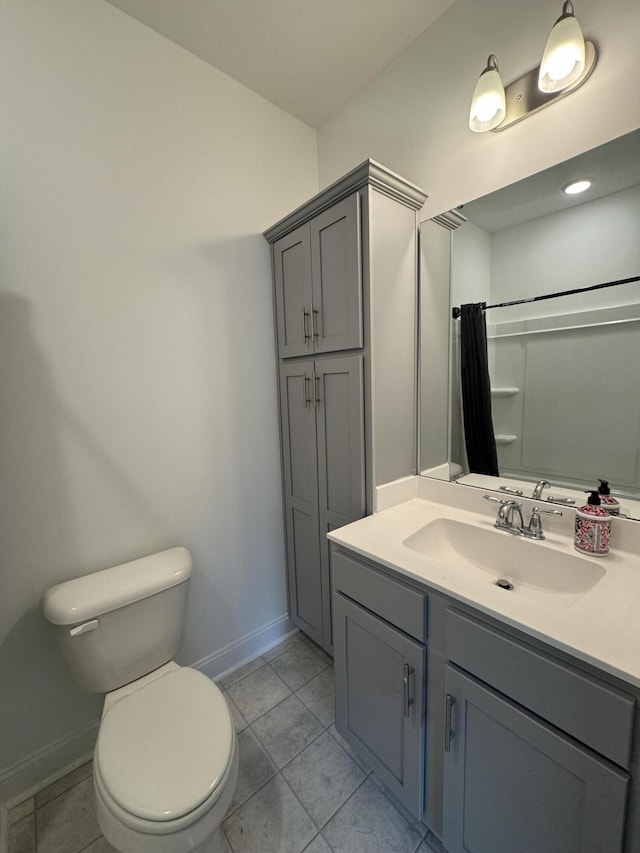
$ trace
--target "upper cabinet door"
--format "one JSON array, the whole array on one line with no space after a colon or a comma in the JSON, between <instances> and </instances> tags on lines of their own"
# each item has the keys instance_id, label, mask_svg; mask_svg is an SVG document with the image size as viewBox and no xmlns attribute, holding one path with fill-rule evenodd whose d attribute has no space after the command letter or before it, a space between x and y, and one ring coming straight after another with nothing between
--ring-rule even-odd
<instances>
[{"instance_id":1,"label":"upper cabinet door","mask_svg":"<svg viewBox=\"0 0 640 853\"><path fill-rule=\"evenodd\" d=\"M283 358L310 354L313 352L313 331L310 236L309 224L306 223L278 240L273 246L277 328L279 356Z\"/></svg>"},{"instance_id":2,"label":"upper cabinet door","mask_svg":"<svg viewBox=\"0 0 640 853\"><path fill-rule=\"evenodd\" d=\"M356 192L312 219L310 223L312 282L312 330L316 353L328 352L363 347L360 205L360 195Z\"/></svg>"}]
</instances>

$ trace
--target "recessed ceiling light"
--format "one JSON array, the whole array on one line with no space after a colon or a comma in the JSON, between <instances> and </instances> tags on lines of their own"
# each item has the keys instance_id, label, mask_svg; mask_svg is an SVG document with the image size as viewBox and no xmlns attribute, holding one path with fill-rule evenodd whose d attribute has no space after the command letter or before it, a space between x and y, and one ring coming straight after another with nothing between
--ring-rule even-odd
<instances>
[{"instance_id":1,"label":"recessed ceiling light","mask_svg":"<svg viewBox=\"0 0 640 853\"><path fill-rule=\"evenodd\" d=\"M568 194L572 195L581 193L585 191L590 188L592 184L592 180L587 178L573 181L563 187L563 191Z\"/></svg>"}]
</instances>

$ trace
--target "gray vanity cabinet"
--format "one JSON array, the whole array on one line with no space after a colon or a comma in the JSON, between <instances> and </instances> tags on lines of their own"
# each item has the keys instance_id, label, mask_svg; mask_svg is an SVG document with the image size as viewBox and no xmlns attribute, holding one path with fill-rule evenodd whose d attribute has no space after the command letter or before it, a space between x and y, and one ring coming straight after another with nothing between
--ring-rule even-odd
<instances>
[{"instance_id":1,"label":"gray vanity cabinet","mask_svg":"<svg viewBox=\"0 0 640 853\"><path fill-rule=\"evenodd\" d=\"M273 248L275 294L279 357L285 358L360 348L363 343L361 252L360 233L360 196L355 192L275 242Z\"/></svg>"},{"instance_id":2,"label":"gray vanity cabinet","mask_svg":"<svg viewBox=\"0 0 640 853\"><path fill-rule=\"evenodd\" d=\"M284 497L290 609L293 619L314 641L331 650L331 612L327 532L364 515L364 459L363 370L361 355L282 363L280 370L281 419L283 438Z\"/></svg>"},{"instance_id":3,"label":"gray vanity cabinet","mask_svg":"<svg viewBox=\"0 0 640 853\"><path fill-rule=\"evenodd\" d=\"M443 843L449 853L493 853L497 850L521 853L621 853L623 841L635 705L634 697L460 611L449 607L446 612L445 737L443 808Z\"/></svg>"},{"instance_id":4,"label":"gray vanity cabinet","mask_svg":"<svg viewBox=\"0 0 640 853\"><path fill-rule=\"evenodd\" d=\"M336 729L376 773L384 783L418 818L422 817L424 805L425 694L426 686L426 599L423 594L399 584L372 568L338 551L333 551L333 597ZM394 622L409 628L414 636L399 628Z\"/></svg>"},{"instance_id":5,"label":"gray vanity cabinet","mask_svg":"<svg viewBox=\"0 0 640 853\"><path fill-rule=\"evenodd\" d=\"M623 839L628 778L624 772L510 700L453 666L446 665L446 695L451 711L451 729L445 741L443 843L449 853L494 853L498 851L521 853L621 853Z\"/></svg>"}]
</instances>

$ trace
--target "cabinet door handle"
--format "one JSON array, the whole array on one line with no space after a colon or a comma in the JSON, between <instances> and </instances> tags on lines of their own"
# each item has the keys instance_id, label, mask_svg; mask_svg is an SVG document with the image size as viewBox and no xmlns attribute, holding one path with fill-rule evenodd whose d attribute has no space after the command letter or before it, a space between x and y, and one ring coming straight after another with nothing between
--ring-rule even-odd
<instances>
[{"instance_id":1,"label":"cabinet door handle","mask_svg":"<svg viewBox=\"0 0 640 853\"><path fill-rule=\"evenodd\" d=\"M318 326L318 313L319 315L318 309L314 309L312 304L312 331L314 339L316 339L319 337Z\"/></svg>"},{"instance_id":2,"label":"cabinet door handle","mask_svg":"<svg viewBox=\"0 0 640 853\"><path fill-rule=\"evenodd\" d=\"M451 694L447 693L445 697L445 726L444 749L445 752L450 752L451 748L451 740L456 735L455 731L452 727L452 712L453 706L456 702L456 698Z\"/></svg>"},{"instance_id":3,"label":"cabinet door handle","mask_svg":"<svg viewBox=\"0 0 640 853\"><path fill-rule=\"evenodd\" d=\"M304 342L306 343L312 338L308 330L308 320L310 316L309 310L307 311L304 305L302 308L302 316L303 330Z\"/></svg>"},{"instance_id":4,"label":"cabinet door handle","mask_svg":"<svg viewBox=\"0 0 640 853\"><path fill-rule=\"evenodd\" d=\"M415 673L414 668L409 666L406 662L404 665L403 680L403 694L404 716L409 718L410 712L410 708L414 703L414 699L410 694L409 678Z\"/></svg>"},{"instance_id":5,"label":"cabinet door handle","mask_svg":"<svg viewBox=\"0 0 640 853\"><path fill-rule=\"evenodd\" d=\"M304 374L304 405L305 409L309 408L311 401L309 394L309 389L310 377Z\"/></svg>"},{"instance_id":6,"label":"cabinet door handle","mask_svg":"<svg viewBox=\"0 0 640 853\"><path fill-rule=\"evenodd\" d=\"M319 376L314 372L314 385L315 389L314 402L314 407L318 408L321 403L320 390L321 376Z\"/></svg>"}]
</instances>

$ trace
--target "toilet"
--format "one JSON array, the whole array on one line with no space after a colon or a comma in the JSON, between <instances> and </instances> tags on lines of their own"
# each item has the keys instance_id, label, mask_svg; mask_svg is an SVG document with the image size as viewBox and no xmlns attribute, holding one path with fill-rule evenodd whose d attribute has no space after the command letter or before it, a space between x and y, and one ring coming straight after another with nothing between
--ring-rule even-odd
<instances>
[{"instance_id":1,"label":"toilet","mask_svg":"<svg viewBox=\"0 0 640 853\"><path fill-rule=\"evenodd\" d=\"M238 746L230 710L220 690L209 678L192 668L179 666L172 660L181 644L188 583L193 570L188 549L177 547L51 587L43 598L44 615L54 630L62 655L83 691L106 694L94 755L93 772L97 817L105 838L122 853L215 853L221 849L219 827L233 797L238 775Z\"/></svg>"}]
</instances>

